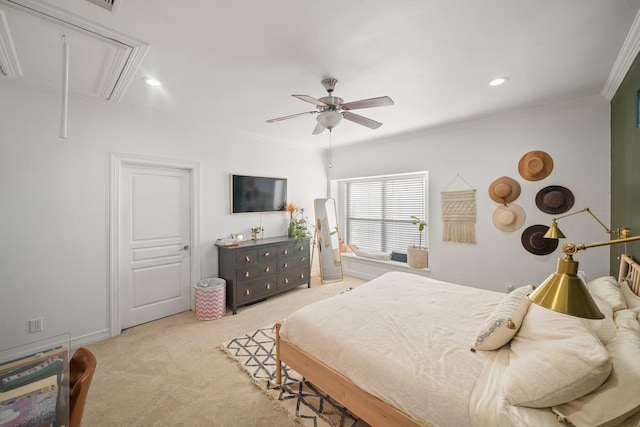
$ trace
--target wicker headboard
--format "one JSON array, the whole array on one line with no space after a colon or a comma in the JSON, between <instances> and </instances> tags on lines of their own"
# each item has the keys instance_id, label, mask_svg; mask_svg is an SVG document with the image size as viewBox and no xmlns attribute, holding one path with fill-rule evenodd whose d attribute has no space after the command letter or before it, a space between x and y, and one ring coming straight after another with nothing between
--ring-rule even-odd
<instances>
[{"instance_id":1,"label":"wicker headboard","mask_svg":"<svg viewBox=\"0 0 640 427\"><path fill-rule=\"evenodd\" d=\"M636 295L640 295L640 264L636 263L630 256L622 254L620 262L620 266L618 280L620 282L626 279L629 279L629 284L632 290Z\"/></svg>"}]
</instances>

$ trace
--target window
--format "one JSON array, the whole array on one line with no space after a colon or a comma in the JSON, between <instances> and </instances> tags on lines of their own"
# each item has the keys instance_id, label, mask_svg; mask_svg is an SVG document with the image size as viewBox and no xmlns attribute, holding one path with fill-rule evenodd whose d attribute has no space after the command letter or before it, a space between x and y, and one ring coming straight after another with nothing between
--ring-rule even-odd
<instances>
[{"instance_id":1,"label":"window","mask_svg":"<svg viewBox=\"0 0 640 427\"><path fill-rule=\"evenodd\" d=\"M342 201L346 241L363 248L406 253L407 245L418 245L421 236L423 246L428 240L428 227L423 233L419 233L417 225L412 224L410 216L415 216L428 222L427 214L428 188L428 172L363 178L342 181Z\"/></svg>"}]
</instances>

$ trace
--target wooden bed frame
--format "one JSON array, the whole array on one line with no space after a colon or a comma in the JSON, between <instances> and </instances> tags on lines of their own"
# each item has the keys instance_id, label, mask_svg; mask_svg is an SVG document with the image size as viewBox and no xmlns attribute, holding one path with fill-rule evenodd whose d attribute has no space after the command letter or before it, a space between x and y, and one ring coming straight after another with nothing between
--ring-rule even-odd
<instances>
[{"instance_id":1,"label":"wooden bed frame","mask_svg":"<svg viewBox=\"0 0 640 427\"><path fill-rule=\"evenodd\" d=\"M298 347L286 341L281 340L279 333L282 322L277 322L276 327L276 361L277 383L282 384L282 363L286 364L336 401L347 408L354 414L373 427L427 427L424 423L418 421L376 397L362 390L346 377ZM640 295L640 265L627 255L621 255L618 282L628 278L632 289L635 294Z\"/></svg>"},{"instance_id":2,"label":"wooden bed frame","mask_svg":"<svg viewBox=\"0 0 640 427\"><path fill-rule=\"evenodd\" d=\"M637 295L640 295L640 264L636 263L630 256L622 254L621 257L620 268L618 278L618 282L621 282L626 279L629 279L629 283L632 291Z\"/></svg>"}]
</instances>

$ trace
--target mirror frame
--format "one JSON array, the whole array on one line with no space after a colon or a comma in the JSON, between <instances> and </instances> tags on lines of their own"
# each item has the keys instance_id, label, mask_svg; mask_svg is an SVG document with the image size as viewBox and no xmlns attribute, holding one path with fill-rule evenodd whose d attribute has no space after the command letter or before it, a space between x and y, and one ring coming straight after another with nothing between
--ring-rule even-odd
<instances>
[{"instance_id":1,"label":"mirror frame","mask_svg":"<svg viewBox=\"0 0 640 427\"><path fill-rule=\"evenodd\" d=\"M318 247L318 257L320 268L320 275L322 284L341 281L344 279L342 255L340 251L340 245L339 238L340 236L335 199L331 198L318 198L314 200L315 225L314 246ZM322 222L324 219L328 225L330 214L333 218L337 235L335 239L336 243L335 249L333 245L334 238L330 237L323 238L323 231ZM333 261L330 263L322 259L327 257L328 250L331 251L330 257ZM331 200L333 207L332 212L328 212L327 205ZM329 270L330 267L332 271L330 276L325 270ZM320 215L320 209L324 209L324 215ZM329 246L324 245L325 241L329 241ZM335 255L337 252L337 259ZM330 232L327 236L331 235Z\"/></svg>"}]
</instances>

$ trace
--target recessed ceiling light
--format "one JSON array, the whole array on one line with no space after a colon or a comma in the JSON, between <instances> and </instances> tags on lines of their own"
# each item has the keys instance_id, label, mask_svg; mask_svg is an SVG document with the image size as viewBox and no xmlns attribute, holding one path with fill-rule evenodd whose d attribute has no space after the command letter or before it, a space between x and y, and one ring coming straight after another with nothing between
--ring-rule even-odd
<instances>
[{"instance_id":1,"label":"recessed ceiling light","mask_svg":"<svg viewBox=\"0 0 640 427\"><path fill-rule=\"evenodd\" d=\"M150 78L145 77L141 79L147 84L151 86L157 87L162 86L161 82L157 80Z\"/></svg>"},{"instance_id":2,"label":"recessed ceiling light","mask_svg":"<svg viewBox=\"0 0 640 427\"><path fill-rule=\"evenodd\" d=\"M504 76L502 77L498 77L493 79L489 81L489 85L492 86L499 86L504 84L508 82L509 81L509 77Z\"/></svg>"}]
</instances>

